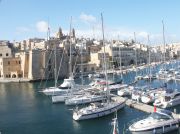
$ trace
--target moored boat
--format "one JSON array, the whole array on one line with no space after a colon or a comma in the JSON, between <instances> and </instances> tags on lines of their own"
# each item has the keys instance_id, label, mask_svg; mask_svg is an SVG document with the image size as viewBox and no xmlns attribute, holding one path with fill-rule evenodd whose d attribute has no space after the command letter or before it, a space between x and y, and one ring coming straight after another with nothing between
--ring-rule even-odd
<instances>
[{"instance_id":1,"label":"moored boat","mask_svg":"<svg viewBox=\"0 0 180 134\"><path fill-rule=\"evenodd\" d=\"M87 107L83 108L79 110L77 109L73 111L73 119L76 120L82 120L96 118L100 117L105 116L114 112L118 110L123 108L125 105L125 100L120 103L118 102L112 102L112 101L108 103L92 103Z\"/></svg>"},{"instance_id":2,"label":"moored boat","mask_svg":"<svg viewBox=\"0 0 180 134\"><path fill-rule=\"evenodd\" d=\"M166 108L175 106L180 104L180 92L176 91L171 91L173 92L168 93L170 92L167 92L163 94L158 98L157 98L153 104L156 106L163 108Z\"/></svg>"},{"instance_id":3,"label":"moored boat","mask_svg":"<svg viewBox=\"0 0 180 134\"><path fill-rule=\"evenodd\" d=\"M65 104L68 105L77 105L90 103L104 100L106 99L105 95L95 94L85 93L85 94L74 96L69 98L65 100Z\"/></svg>"},{"instance_id":4,"label":"moored boat","mask_svg":"<svg viewBox=\"0 0 180 134\"><path fill-rule=\"evenodd\" d=\"M129 128L130 132L133 134L160 134L170 132L176 130L178 130L180 123L180 119L178 118L174 118L171 112L166 110L159 110L161 111L154 112L148 117L146 118L136 122L132 124Z\"/></svg>"}]
</instances>

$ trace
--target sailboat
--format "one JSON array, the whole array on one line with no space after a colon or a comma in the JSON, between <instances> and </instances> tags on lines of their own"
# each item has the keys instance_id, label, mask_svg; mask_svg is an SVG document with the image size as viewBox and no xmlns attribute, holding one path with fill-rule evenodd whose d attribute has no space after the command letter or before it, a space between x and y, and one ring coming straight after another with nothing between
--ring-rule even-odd
<instances>
[{"instance_id":1,"label":"sailboat","mask_svg":"<svg viewBox=\"0 0 180 134\"><path fill-rule=\"evenodd\" d=\"M57 60L56 61L57 50L56 52L57 47L58 46L54 45L54 80L55 84L54 82L54 87L50 87L43 89L45 90L39 91L42 92L46 95L52 95L50 96L60 94L64 94L68 91L63 89L65 89L69 88L70 83L69 85L70 80L66 80L59 86L61 87L60 89L57 85L57 81L59 73L58 75L57 72L57 62L56 64ZM49 39L48 41L50 41ZM49 31L49 28L48 29ZM62 57L63 59L63 56Z\"/></svg>"},{"instance_id":2,"label":"sailboat","mask_svg":"<svg viewBox=\"0 0 180 134\"><path fill-rule=\"evenodd\" d=\"M118 110L123 108L125 105L125 100L124 100L121 102L117 102L111 101L109 97L110 93L109 90L105 91L107 92L107 101L102 103L91 103L89 106L79 109L78 108L73 111L73 119L78 121L81 120L96 118L97 118L108 115ZM104 58L103 56L105 63L104 61L105 65L105 76L107 82L107 75L106 60L105 49L104 36L103 21L103 17L101 13L102 27L103 42L104 48ZM108 88L108 83L106 83L106 84L107 90Z\"/></svg>"},{"instance_id":3,"label":"sailboat","mask_svg":"<svg viewBox=\"0 0 180 134\"><path fill-rule=\"evenodd\" d=\"M95 102L101 101L105 100L105 96L103 92L104 91L97 92L96 90L95 92L91 91L91 88L89 92L88 89L81 95L74 95L66 99L65 102L66 105L78 105L90 103ZM82 60L82 44L81 47L81 75L83 76ZM81 84L83 88L83 77L81 77Z\"/></svg>"},{"instance_id":4,"label":"sailboat","mask_svg":"<svg viewBox=\"0 0 180 134\"><path fill-rule=\"evenodd\" d=\"M136 33L134 31L134 36L135 50L135 70L136 74L135 77L135 82L137 82L137 81L142 79L144 77L142 75L138 75L137 61L137 54L136 41Z\"/></svg>"},{"instance_id":5,"label":"sailboat","mask_svg":"<svg viewBox=\"0 0 180 134\"><path fill-rule=\"evenodd\" d=\"M75 85L74 78L72 70L72 55L71 53L72 49L71 44L72 46L71 35L72 32L71 27L72 19L71 17L70 30L70 35L69 33L70 39L69 38L70 42L70 53L69 68L69 72L70 76L69 79L67 79L63 80L69 82L68 84L70 88L69 88L66 90L67 92L63 94L59 94L55 95L52 96L52 102L54 103L63 102L68 98L73 96L71 95L82 95L83 91L83 89L91 87L89 86L82 85L76 84ZM62 83L61 87L63 85Z\"/></svg>"},{"instance_id":6,"label":"sailboat","mask_svg":"<svg viewBox=\"0 0 180 134\"><path fill-rule=\"evenodd\" d=\"M149 85L147 88L145 93L141 95L141 100L142 102L147 104L152 103L154 102L155 98L154 93L150 92L152 91L151 84L152 75L151 72L151 68L150 64L151 66L150 53L150 48L149 51L149 60L148 64L149 68L149 75L145 75L147 76L147 78ZM149 34L148 36L148 43L150 46Z\"/></svg>"}]
</instances>

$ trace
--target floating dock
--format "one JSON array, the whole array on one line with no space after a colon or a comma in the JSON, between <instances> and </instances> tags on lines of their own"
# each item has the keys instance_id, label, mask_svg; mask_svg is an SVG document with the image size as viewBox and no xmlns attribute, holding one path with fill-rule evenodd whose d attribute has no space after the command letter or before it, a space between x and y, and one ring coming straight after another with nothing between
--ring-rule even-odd
<instances>
[{"instance_id":1,"label":"floating dock","mask_svg":"<svg viewBox=\"0 0 180 134\"><path fill-rule=\"evenodd\" d=\"M153 113L154 111L154 106L149 105L139 102L134 101L130 99L126 98L126 105L130 107L130 108L134 108L141 111L149 113ZM125 98L118 96L114 96L116 97L112 97L111 99L118 102L122 102ZM172 112L173 116L173 117L178 118L180 118L180 115L173 113ZM160 108L156 108L156 110L162 110Z\"/></svg>"}]
</instances>

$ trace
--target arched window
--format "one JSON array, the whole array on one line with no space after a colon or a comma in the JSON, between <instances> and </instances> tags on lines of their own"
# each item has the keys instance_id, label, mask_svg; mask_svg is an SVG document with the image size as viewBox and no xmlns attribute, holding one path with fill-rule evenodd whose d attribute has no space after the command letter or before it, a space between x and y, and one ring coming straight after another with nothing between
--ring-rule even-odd
<instances>
[{"instance_id":1,"label":"arched window","mask_svg":"<svg viewBox=\"0 0 180 134\"><path fill-rule=\"evenodd\" d=\"M14 74L13 73L12 78L16 78L16 75Z\"/></svg>"}]
</instances>

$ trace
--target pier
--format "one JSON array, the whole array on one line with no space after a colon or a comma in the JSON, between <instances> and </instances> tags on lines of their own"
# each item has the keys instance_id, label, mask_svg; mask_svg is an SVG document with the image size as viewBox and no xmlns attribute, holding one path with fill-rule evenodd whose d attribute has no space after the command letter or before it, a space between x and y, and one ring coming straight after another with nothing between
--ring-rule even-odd
<instances>
[{"instance_id":1,"label":"pier","mask_svg":"<svg viewBox=\"0 0 180 134\"><path fill-rule=\"evenodd\" d=\"M112 97L111 99L117 102L122 102L125 98L126 100L126 105L130 107L130 108L134 108L141 111L148 113L153 113L154 111L154 106L148 105L140 102L134 101L130 99L121 97L119 96L114 96L116 97ZM180 115L173 112L172 111L173 117L178 118L180 118ZM156 108L157 111L162 109L160 108Z\"/></svg>"}]
</instances>

